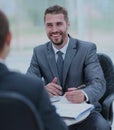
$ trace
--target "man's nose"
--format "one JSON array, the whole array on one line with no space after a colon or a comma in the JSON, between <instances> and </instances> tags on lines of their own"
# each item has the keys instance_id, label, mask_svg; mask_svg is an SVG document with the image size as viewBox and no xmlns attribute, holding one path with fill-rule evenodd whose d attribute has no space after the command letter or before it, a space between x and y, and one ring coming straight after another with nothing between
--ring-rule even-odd
<instances>
[{"instance_id":1,"label":"man's nose","mask_svg":"<svg viewBox=\"0 0 114 130\"><path fill-rule=\"evenodd\" d=\"M55 24L52 29L53 32L57 32L58 30L58 28Z\"/></svg>"}]
</instances>

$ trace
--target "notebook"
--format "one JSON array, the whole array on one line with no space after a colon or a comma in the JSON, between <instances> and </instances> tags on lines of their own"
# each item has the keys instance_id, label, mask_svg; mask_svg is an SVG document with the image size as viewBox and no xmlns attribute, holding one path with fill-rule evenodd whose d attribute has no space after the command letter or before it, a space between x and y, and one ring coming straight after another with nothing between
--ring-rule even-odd
<instances>
[{"instance_id":1,"label":"notebook","mask_svg":"<svg viewBox=\"0 0 114 130\"><path fill-rule=\"evenodd\" d=\"M83 119L82 117L86 118L86 114L88 116L90 113L92 109L93 111L94 107L92 104L87 104L89 103L84 102L80 104L76 104L69 102L64 96L61 96L57 97L53 97L55 100L52 101L51 99L53 105L56 107L56 112L62 117L67 118L65 117L69 118L73 118L77 120L82 119Z\"/></svg>"}]
</instances>

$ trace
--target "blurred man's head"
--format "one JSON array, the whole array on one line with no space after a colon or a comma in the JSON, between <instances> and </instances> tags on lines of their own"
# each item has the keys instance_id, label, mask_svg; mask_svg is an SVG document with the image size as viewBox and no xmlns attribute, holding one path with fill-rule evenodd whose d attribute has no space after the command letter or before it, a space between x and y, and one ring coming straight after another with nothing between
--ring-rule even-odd
<instances>
[{"instance_id":1,"label":"blurred man's head","mask_svg":"<svg viewBox=\"0 0 114 130\"><path fill-rule=\"evenodd\" d=\"M5 14L0 10L0 57L1 59L5 59L8 53L10 48L11 34L9 28L9 23L7 18Z\"/></svg>"}]
</instances>

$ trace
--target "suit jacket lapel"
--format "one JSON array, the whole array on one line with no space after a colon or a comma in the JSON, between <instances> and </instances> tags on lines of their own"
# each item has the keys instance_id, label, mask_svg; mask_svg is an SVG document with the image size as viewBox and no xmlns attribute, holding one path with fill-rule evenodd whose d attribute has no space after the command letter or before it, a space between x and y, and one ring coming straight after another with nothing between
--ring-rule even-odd
<instances>
[{"instance_id":1,"label":"suit jacket lapel","mask_svg":"<svg viewBox=\"0 0 114 130\"><path fill-rule=\"evenodd\" d=\"M74 56L75 55L77 51L76 46L77 48L77 40L70 37L69 45L68 46L65 57L64 62L63 76L63 86L64 86L67 75L69 68Z\"/></svg>"},{"instance_id":2,"label":"suit jacket lapel","mask_svg":"<svg viewBox=\"0 0 114 130\"><path fill-rule=\"evenodd\" d=\"M54 52L52 48L51 42L49 42L49 44L47 46L47 52L48 50L47 57L49 66L51 71L53 75L53 77L58 77L58 75L56 63L55 56ZM58 84L60 84L59 78L57 81Z\"/></svg>"}]
</instances>

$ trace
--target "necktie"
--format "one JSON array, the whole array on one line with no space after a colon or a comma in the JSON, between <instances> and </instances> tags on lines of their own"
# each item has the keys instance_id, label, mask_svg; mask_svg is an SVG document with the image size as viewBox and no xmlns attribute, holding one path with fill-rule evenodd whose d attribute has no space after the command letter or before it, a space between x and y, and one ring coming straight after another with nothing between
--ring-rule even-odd
<instances>
[{"instance_id":1,"label":"necktie","mask_svg":"<svg viewBox=\"0 0 114 130\"><path fill-rule=\"evenodd\" d=\"M62 82L63 70L63 61L64 63L62 55L64 54L60 51L58 51L57 54L58 54L57 63L57 67L59 78L62 86Z\"/></svg>"}]
</instances>

